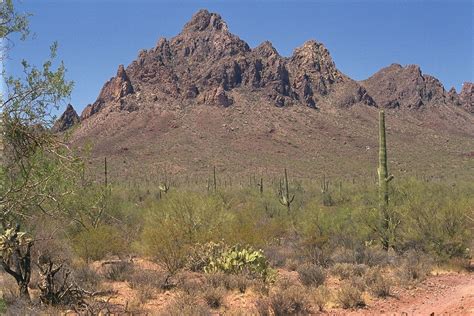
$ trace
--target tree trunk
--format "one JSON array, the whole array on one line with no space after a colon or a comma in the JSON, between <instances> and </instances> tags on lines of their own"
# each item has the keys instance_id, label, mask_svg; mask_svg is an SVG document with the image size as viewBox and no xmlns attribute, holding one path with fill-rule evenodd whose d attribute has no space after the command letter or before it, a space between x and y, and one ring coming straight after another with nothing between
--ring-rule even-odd
<instances>
[{"instance_id":1,"label":"tree trunk","mask_svg":"<svg viewBox=\"0 0 474 316\"><path fill-rule=\"evenodd\" d=\"M19 283L18 281L19 291L20 298L26 301L30 301L29 289L28 288L28 283L21 281Z\"/></svg>"}]
</instances>

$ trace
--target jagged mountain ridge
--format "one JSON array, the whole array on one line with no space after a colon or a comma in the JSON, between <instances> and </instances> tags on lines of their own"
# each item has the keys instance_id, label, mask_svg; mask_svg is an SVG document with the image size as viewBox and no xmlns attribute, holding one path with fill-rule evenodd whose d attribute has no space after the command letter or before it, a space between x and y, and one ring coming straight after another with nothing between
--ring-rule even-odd
<instances>
[{"instance_id":1,"label":"jagged mountain ridge","mask_svg":"<svg viewBox=\"0 0 474 316\"><path fill-rule=\"evenodd\" d=\"M234 103L232 92L235 88L244 87L260 91L262 96L278 106L301 104L317 109L333 103L344 108L359 102L369 105L376 105L362 86L340 72L336 67L328 51L322 44L315 41L309 41L297 49L290 58L281 57L269 41L251 50L248 44L229 32L227 26L218 14L200 10L185 26L179 35L169 40L162 38L153 49L141 51L137 59L125 69L121 65L116 76L106 83L96 102L85 109L81 116L84 120L114 102L114 108L122 110L137 110L132 104L150 97L156 101L161 97L191 101L198 104L210 104L227 107ZM126 98L135 91L140 93L140 97Z\"/></svg>"},{"instance_id":2,"label":"jagged mountain ridge","mask_svg":"<svg viewBox=\"0 0 474 316\"><path fill-rule=\"evenodd\" d=\"M185 26L180 34L170 39L160 39L154 48L140 51L137 59L126 67L120 65L115 76L105 83L96 101L86 107L81 115L81 124L71 134L72 145L80 147L87 143L94 143L92 155L100 164L100 157L107 156L113 161L124 161L117 169L120 174L143 173L147 167L166 164L169 172L190 172L207 170L210 165L219 165L238 173L251 167L277 170L291 162L292 169L305 175L317 164L316 172L323 170L327 173L370 172L370 162L373 157L372 148L376 147L377 106L386 107L391 145L402 156L396 157L400 170L407 170L416 165L417 169L444 170L446 161L450 161L455 170L471 148L474 135L474 115L468 112L472 107L472 84L466 83L459 95L454 89L447 92L438 80L422 73L419 67L394 65L383 69L364 81L352 80L338 69L324 45L313 40L307 41L289 57L281 57L269 41L252 49L243 41L229 32L226 24L219 15L201 9ZM420 148L426 151L422 158Z\"/></svg>"},{"instance_id":3,"label":"jagged mountain ridge","mask_svg":"<svg viewBox=\"0 0 474 316\"><path fill-rule=\"evenodd\" d=\"M184 27L181 33L170 40L161 38L153 49L141 51L137 59L126 68L121 64L116 75L105 84L95 102L85 108L81 115L82 121L104 109L123 111L134 111L140 108L138 104L155 102L166 103L166 99L171 99L198 104L209 104L226 107L235 103L231 93L235 88L244 87L259 91L263 97L277 106L300 105L316 108L333 106L340 107L348 107L358 103L391 108L420 108L427 105L463 106L468 112L473 112L473 94L472 83L466 83L463 91L459 94L452 88L448 93L437 79L429 75L423 74L417 65L403 66L394 64L381 70L366 80L359 82L354 81L337 69L328 51L323 44L311 40L296 48L292 56L287 58L280 56L270 42L266 41L254 49L250 49L249 45L230 32L226 24L219 15L200 9Z\"/></svg>"}]
</instances>

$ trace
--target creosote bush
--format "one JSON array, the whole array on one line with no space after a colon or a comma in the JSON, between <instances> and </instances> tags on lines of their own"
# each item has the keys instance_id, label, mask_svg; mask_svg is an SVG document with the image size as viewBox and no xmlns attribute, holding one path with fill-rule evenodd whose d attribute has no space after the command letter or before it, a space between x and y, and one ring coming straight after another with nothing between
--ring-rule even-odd
<instances>
[{"instance_id":1,"label":"creosote bush","mask_svg":"<svg viewBox=\"0 0 474 316\"><path fill-rule=\"evenodd\" d=\"M273 292L270 293L270 306L275 316L276 315L293 315L308 314L310 311L310 303L307 295L307 291L304 287L296 285L292 285L284 288L278 288Z\"/></svg>"},{"instance_id":2,"label":"creosote bush","mask_svg":"<svg viewBox=\"0 0 474 316\"><path fill-rule=\"evenodd\" d=\"M396 270L396 274L401 284L410 284L419 282L423 281L430 272L432 268L432 259L427 256L427 255L415 250L410 250L402 255L399 259L398 265Z\"/></svg>"},{"instance_id":3,"label":"creosote bush","mask_svg":"<svg viewBox=\"0 0 474 316\"><path fill-rule=\"evenodd\" d=\"M314 303L318 308L320 312L324 311L325 308L331 298L331 294L329 290L326 286L322 285L321 285L313 291L311 295Z\"/></svg>"},{"instance_id":4,"label":"creosote bush","mask_svg":"<svg viewBox=\"0 0 474 316\"><path fill-rule=\"evenodd\" d=\"M173 299L171 303L164 312L165 315L176 316L207 316L211 314L208 306L204 305L200 302L196 296L184 293L178 293Z\"/></svg>"},{"instance_id":5,"label":"creosote bush","mask_svg":"<svg viewBox=\"0 0 474 316\"><path fill-rule=\"evenodd\" d=\"M308 286L312 286L317 287L323 284L326 278L325 272L320 266L310 263L301 264L297 269L298 274L301 281L303 285Z\"/></svg>"},{"instance_id":6,"label":"creosote bush","mask_svg":"<svg viewBox=\"0 0 474 316\"><path fill-rule=\"evenodd\" d=\"M362 296L363 292L356 286L350 282L344 282L339 289L336 294L336 299L343 309L362 307L365 306L365 302Z\"/></svg>"},{"instance_id":7,"label":"creosote bush","mask_svg":"<svg viewBox=\"0 0 474 316\"><path fill-rule=\"evenodd\" d=\"M341 280L345 280L350 278L354 276L362 276L367 270L367 266L363 264L338 263L331 267L331 273L336 276Z\"/></svg>"},{"instance_id":8,"label":"creosote bush","mask_svg":"<svg viewBox=\"0 0 474 316\"><path fill-rule=\"evenodd\" d=\"M389 296L390 294L391 285L392 281L386 276L381 268L377 267L373 267L368 270L364 276L365 283L367 287L374 296L383 298Z\"/></svg>"},{"instance_id":9,"label":"creosote bush","mask_svg":"<svg viewBox=\"0 0 474 316\"><path fill-rule=\"evenodd\" d=\"M203 291L202 296L206 302L209 307L215 309L219 308L222 304L223 303L223 299L226 293L226 290L222 287L205 287L204 292Z\"/></svg>"}]
</instances>

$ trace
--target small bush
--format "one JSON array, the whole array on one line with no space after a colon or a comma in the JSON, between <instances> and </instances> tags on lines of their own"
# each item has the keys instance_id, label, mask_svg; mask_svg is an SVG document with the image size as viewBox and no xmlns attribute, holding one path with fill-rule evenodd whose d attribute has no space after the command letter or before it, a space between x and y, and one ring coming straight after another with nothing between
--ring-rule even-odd
<instances>
[{"instance_id":1,"label":"small bush","mask_svg":"<svg viewBox=\"0 0 474 316\"><path fill-rule=\"evenodd\" d=\"M336 264L339 263L356 263L356 255L353 250L343 247L337 247L333 252L331 256L331 261Z\"/></svg>"},{"instance_id":2,"label":"small bush","mask_svg":"<svg viewBox=\"0 0 474 316\"><path fill-rule=\"evenodd\" d=\"M410 284L419 282L424 280L431 270L432 266L432 260L425 255L419 252L412 250L410 250L403 255L400 259L398 263L398 269L396 270L396 274L398 278L401 283L406 283Z\"/></svg>"},{"instance_id":3,"label":"small bush","mask_svg":"<svg viewBox=\"0 0 474 316\"><path fill-rule=\"evenodd\" d=\"M151 286L147 284L142 284L134 288L137 290L137 297L141 304L145 304L148 301L154 297L154 295L155 289Z\"/></svg>"},{"instance_id":4,"label":"small bush","mask_svg":"<svg viewBox=\"0 0 474 316\"><path fill-rule=\"evenodd\" d=\"M336 276L341 280L345 280L350 278L354 276L361 276L366 272L367 268L367 266L360 264L340 263L336 263L331 269L331 273Z\"/></svg>"},{"instance_id":5,"label":"small bush","mask_svg":"<svg viewBox=\"0 0 474 316\"><path fill-rule=\"evenodd\" d=\"M362 296L363 292L359 289L350 283L346 282L347 283L342 284L340 289L337 293L336 299L343 309L362 307L365 306L365 302Z\"/></svg>"},{"instance_id":6,"label":"small bush","mask_svg":"<svg viewBox=\"0 0 474 316\"><path fill-rule=\"evenodd\" d=\"M2 314L6 313L7 309L7 306L5 300L2 298L0 298L0 314Z\"/></svg>"},{"instance_id":7,"label":"small bush","mask_svg":"<svg viewBox=\"0 0 474 316\"><path fill-rule=\"evenodd\" d=\"M261 298L256 301L255 306L256 310L258 315L263 316L270 316L270 303L268 299L269 298Z\"/></svg>"},{"instance_id":8,"label":"small bush","mask_svg":"<svg viewBox=\"0 0 474 316\"><path fill-rule=\"evenodd\" d=\"M238 290L241 294L245 293L247 289L250 284L250 280L244 275L229 275L226 283L225 284L226 289L229 290Z\"/></svg>"},{"instance_id":9,"label":"small bush","mask_svg":"<svg viewBox=\"0 0 474 316\"><path fill-rule=\"evenodd\" d=\"M270 295L270 305L273 312L275 316L284 315L288 315L309 314L309 302L306 293L306 289L303 287L294 285L284 289L278 289Z\"/></svg>"},{"instance_id":10,"label":"small bush","mask_svg":"<svg viewBox=\"0 0 474 316\"><path fill-rule=\"evenodd\" d=\"M214 309L215 309L219 308L222 304L225 293L225 289L221 287L215 287L217 288L211 287L207 287L204 291L202 295L208 306Z\"/></svg>"},{"instance_id":11,"label":"small bush","mask_svg":"<svg viewBox=\"0 0 474 316\"><path fill-rule=\"evenodd\" d=\"M197 300L195 296L183 293L180 293L173 299L172 303L168 306L163 314L173 316L206 316L211 314L208 307L203 305Z\"/></svg>"},{"instance_id":12,"label":"small bush","mask_svg":"<svg viewBox=\"0 0 474 316\"><path fill-rule=\"evenodd\" d=\"M86 261L103 259L108 255L117 255L122 253L126 248L119 232L115 227L105 225L82 231L73 238L73 248L78 256Z\"/></svg>"},{"instance_id":13,"label":"small bush","mask_svg":"<svg viewBox=\"0 0 474 316\"><path fill-rule=\"evenodd\" d=\"M98 287L102 279L102 276L98 274L95 270L91 269L89 266L84 264L85 265L80 265L72 270L74 279L78 284L80 286L88 290L93 291Z\"/></svg>"},{"instance_id":14,"label":"small bush","mask_svg":"<svg viewBox=\"0 0 474 316\"><path fill-rule=\"evenodd\" d=\"M372 268L367 271L364 277L365 283L366 285L373 295L384 298L390 295L391 281L383 275L383 271L379 268Z\"/></svg>"},{"instance_id":15,"label":"small bush","mask_svg":"<svg viewBox=\"0 0 474 316\"><path fill-rule=\"evenodd\" d=\"M124 281L130 276L133 271L133 264L130 262L125 261L121 261L119 262L115 262L106 264L104 268L103 273L104 276L107 280L123 282Z\"/></svg>"},{"instance_id":16,"label":"small bush","mask_svg":"<svg viewBox=\"0 0 474 316\"><path fill-rule=\"evenodd\" d=\"M297 271L299 275L299 277L304 286L313 286L317 287L323 284L326 278L324 270L319 266L314 264L308 263L307 263L298 267Z\"/></svg>"},{"instance_id":17,"label":"small bush","mask_svg":"<svg viewBox=\"0 0 474 316\"><path fill-rule=\"evenodd\" d=\"M324 309L331 297L329 289L323 285L322 285L315 289L315 290L312 295L314 304L317 306L320 312L324 311Z\"/></svg>"},{"instance_id":18,"label":"small bush","mask_svg":"<svg viewBox=\"0 0 474 316\"><path fill-rule=\"evenodd\" d=\"M300 265L297 259L290 258L286 260L285 264L286 268L290 271L296 271L299 265Z\"/></svg>"},{"instance_id":19,"label":"small bush","mask_svg":"<svg viewBox=\"0 0 474 316\"><path fill-rule=\"evenodd\" d=\"M168 279L169 281L168 274L163 272L151 270L134 270L126 279L131 289L138 289L143 287L147 287L160 290L164 290L168 288Z\"/></svg>"},{"instance_id":20,"label":"small bush","mask_svg":"<svg viewBox=\"0 0 474 316\"><path fill-rule=\"evenodd\" d=\"M202 288L207 285L206 284L207 280L203 278L198 277L190 276L186 273L181 273L177 275L177 287L182 290L183 290L185 294L194 296L198 296L196 295L201 292Z\"/></svg>"},{"instance_id":21,"label":"small bush","mask_svg":"<svg viewBox=\"0 0 474 316\"><path fill-rule=\"evenodd\" d=\"M371 267L378 266L385 266L393 262L395 255L391 250L387 251L382 249L378 247L364 247L360 254L360 258L359 262L363 263Z\"/></svg>"}]
</instances>

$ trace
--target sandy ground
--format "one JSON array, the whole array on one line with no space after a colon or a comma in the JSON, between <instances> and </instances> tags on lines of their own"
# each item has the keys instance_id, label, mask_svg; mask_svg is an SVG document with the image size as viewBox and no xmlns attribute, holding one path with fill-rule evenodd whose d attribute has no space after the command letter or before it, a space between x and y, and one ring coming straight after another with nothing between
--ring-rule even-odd
<instances>
[{"instance_id":1,"label":"sandy ground","mask_svg":"<svg viewBox=\"0 0 474 316\"><path fill-rule=\"evenodd\" d=\"M350 315L474 315L474 273L449 273L430 277L413 289L405 289L395 288L391 297L384 299L379 299L368 303L368 308L346 313Z\"/></svg>"},{"instance_id":2,"label":"sandy ground","mask_svg":"<svg viewBox=\"0 0 474 316\"><path fill-rule=\"evenodd\" d=\"M446 272L441 274L429 276L426 280L412 287L407 288L393 287L391 297L383 299L368 299L366 308L354 310L330 309L324 314L335 315L405 315L409 316L416 315L474 315L474 273L466 273ZM255 302L255 296L248 292L244 294L231 293L227 296L224 303L226 314L235 309L242 313ZM107 285L117 291L117 295L111 300L122 306L129 305L135 295L126 282L114 282ZM174 293L166 292L157 295L151 300L147 302L146 307L150 314L161 311L173 299ZM11 288L14 284L5 273L0 272L0 296L3 289L7 287ZM216 316L220 314L221 310L216 312Z\"/></svg>"}]
</instances>

